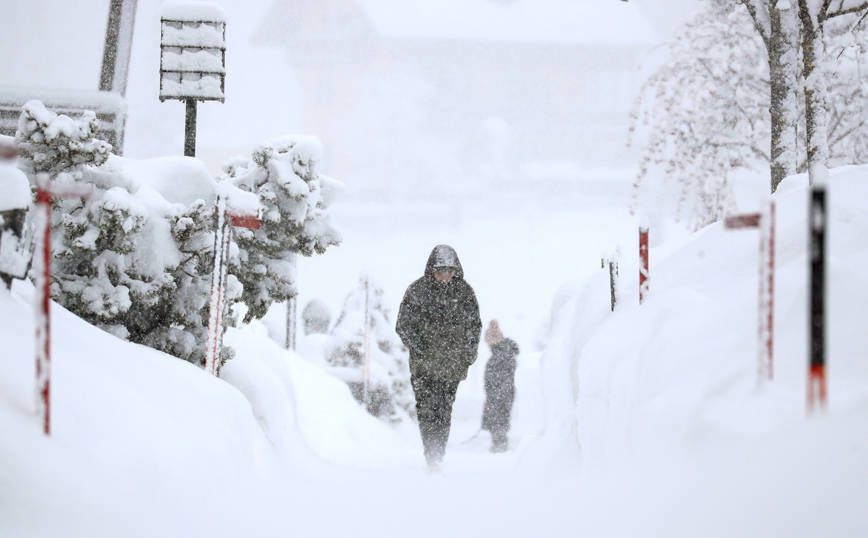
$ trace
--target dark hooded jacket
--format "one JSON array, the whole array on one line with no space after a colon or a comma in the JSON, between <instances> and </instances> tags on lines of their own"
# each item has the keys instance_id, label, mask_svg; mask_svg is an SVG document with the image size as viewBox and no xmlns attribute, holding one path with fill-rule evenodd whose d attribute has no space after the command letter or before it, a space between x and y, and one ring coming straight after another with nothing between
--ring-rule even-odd
<instances>
[{"instance_id":1,"label":"dark hooded jacket","mask_svg":"<svg viewBox=\"0 0 868 538\"><path fill-rule=\"evenodd\" d=\"M476 360L482 327L477 299L472 288L464 279L463 271L454 249L446 245L438 245L429 256L423 277L412 283L408 288L401 303L397 320L396 331L410 351L410 369L412 375L458 382L466 378L469 366ZM440 283L435 280L434 268L437 263L442 264L444 260L454 267L455 274L448 283Z\"/></svg>"}]
</instances>

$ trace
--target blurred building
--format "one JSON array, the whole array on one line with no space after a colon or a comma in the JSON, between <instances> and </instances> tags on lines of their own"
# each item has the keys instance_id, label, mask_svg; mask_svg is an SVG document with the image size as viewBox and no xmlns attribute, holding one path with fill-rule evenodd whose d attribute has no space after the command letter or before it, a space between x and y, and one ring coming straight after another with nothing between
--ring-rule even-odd
<instances>
[{"instance_id":1,"label":"blurred building","mask_svg":"<svg viewBox=\"0 0 868 538\"><path fill-rule=\"evenodd\" d=\"M638 84L638 66L649 47L658 40L649 21L635 3L604 0L281 0L274 0L254 39L257 45L285 48L287 60L299 78L303 97L303 131L319 135L328 151L328 173L345 181L351 191L429 196L461 189L471 192L535 181L541 184L563 181L589 170L611 170L633 166L636 161L626 146L629 112Z\"/></svg>"}]
</instances>

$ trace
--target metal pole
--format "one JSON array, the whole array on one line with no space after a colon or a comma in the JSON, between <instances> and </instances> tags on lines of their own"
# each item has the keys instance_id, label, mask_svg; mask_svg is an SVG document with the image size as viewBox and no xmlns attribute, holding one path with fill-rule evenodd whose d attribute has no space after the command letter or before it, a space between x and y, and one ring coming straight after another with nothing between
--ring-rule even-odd
<instances>
[{"instance_id":1,"label":"metal pole","mask_svg":"<svg viewBox=\"0 0 868 538\"><path fill-rule=\"evenodd\" d=\"M206 361L205 370L213 375L217 375L217 363L222 342L222 314L224 289L222 284L224 280L227 248L226 241L229 232L229 228L226 216L226 201L224 197L217 197L217 220L215 229L214 254L214 263L212 273L212 282L210 296L208 336L206 346Z\"/></svg>"},{"instance_id":2,"label":"metal pole","mask_svg":"<svg viewBox=\"0 0 868 538\"><path fill-rule=\"evenodd\" d=\"M369 388L370 366L370 297L369 289L370 285L368 277L365 277L364 283L365 285L365 302L364 313L365 317L364 324L363 359L363 398L366 406L369 404Z\"/></svg>"},{"instance_id":3,"label":"metal pole","mask_svg":"<svg viewBox=\"0 0 868 538\"><path fill-rule=\"evenodd\" d=\"M617 261L611 259L608 261L609 267L610 293L611 305L611 311L614 311L618 298L617 282L618 272L618 265Z\"/></svg>"},{"instance_id":4,"label":"metal pole","mask_svg":"<svg viewBox=\"0 0 868 538\"><path fill-rule=\"evenodd\" d=\"M187 99L186 102L185 129L185 140L184 155L190 157L195 157L196 143L196 131L197 109L197 99Z\"/></svg>"},{"instance_id":5,"label":"metal pole","mask_svg":"<svg viewBox=\"0 0 868 538\"><path fill-rule=\"evenodd\" d=\"M810 237L809 241L810 277L810 328L809 373L807 399L808 415L817 405L824 411L827 403L825 361L825 236L827 220L826 207L826 186L821 184L814 184L811 189L811 197L809 215Z\"/></svg>"},{"instance_id":6,"label":"metal pole","mask_svg":"<svg viewBox=\"0 0 868 538\"><path fill-rule=\"evenodd\" d=\"M296 295L288 299L286 305L286 335L285 348L289 350L295 351L297 344L297 306L298 300ZM297 253L291 253L290 261L294 269L295 278L297 284L298 276Z\"/></svg>"}]
</instances>

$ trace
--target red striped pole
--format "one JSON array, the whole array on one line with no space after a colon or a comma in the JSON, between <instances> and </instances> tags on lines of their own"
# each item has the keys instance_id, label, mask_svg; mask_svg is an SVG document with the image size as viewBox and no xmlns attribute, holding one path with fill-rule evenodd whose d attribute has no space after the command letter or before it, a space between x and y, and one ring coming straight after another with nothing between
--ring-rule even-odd
<instances>
[{"instance_id":1,"label":"red striped pole","mask_svg":"<svg viewBox=\"0 0 868 538\"><path fill-rule=\"evenodd\" d=\"M724 220L724 226L728 229L759 228L760 232L759 253L758 306L758 320L757 329L758 339L757 358L758 380L773 380L773 345L774 311L775 231L775 202L771 199L767 214L755 213L730 216Z\"/></svg>"},{"instance_id":2,"label":"red striped pole","mask_svg":"<svg viewBox=\"0 0 868 538\"><path fill-rule=\"evenodd\" d=\"M44 433L50 436L50 388L51 384L50 307L50 241L51 195L38 183L36 202L36 221L37 253L34 259L35 294L36 328L36 412L42 423Z\"/></svg>"},{"instance_id":3,"label":"red striped pole","mask_svg":"<svg viewBox=\"0 0 868 538\"><path fill-rule=\"evenodd\" d=\"M774 306L775 264L775 252L776 214L775 201L771 199L769 209L767 247L767 279L766 290L767 294L766 315L766 340L765 344L767 356L767 373L769 381L773 380L774 374Z\"/></svg>"},{"instance_id":4,"label":"red striped pole","mask_svg":"<svg viewBox=\"0 0 868 538\"><path fill-rule=\"evenodd\" d=\"M649 226L647 220L644 218L639 227L639 248L640 262L639 285L639 303L642 304L648 294L650 285L649 279L650 275L649 270L649 251L648 240Z\"/></svg>"},{"instance_id":5,"label":"red striped pole","mask_svg":"<svg viewBox=\"0 0 868 538\"><path fill-rule=\"evenodd\" d=\"M223 322L225 306L225 290L228 273L228 263L232 226L236 226L254 229L259 229L261 223L258 214L246 213L230 206L230 199L222 195L218 195L216 205L216 220L214 250L214 262L210 297L208 334L206 345L205 370L215 376L219 374L219 358L222 350L223 334Z\"/></svg>"},{"instance_id":6,"label":"red striped pole","mask_svg":"<svg viewBox=\"0 0 868 538\"><path fill-rule=\"evenodd\" d=\"M47 174L39 173L36 179L37 190L36 205L36 255L34 256L35 302L36 324L35 328L36 348L35 366L36 374L36 414L41 420L45 434L50 436L51 426L51 352L50 293L51 229L51 197L88 197L92 189L91 184L73 183L58 183L51 181Z\"/></svg>"}]
</instances>

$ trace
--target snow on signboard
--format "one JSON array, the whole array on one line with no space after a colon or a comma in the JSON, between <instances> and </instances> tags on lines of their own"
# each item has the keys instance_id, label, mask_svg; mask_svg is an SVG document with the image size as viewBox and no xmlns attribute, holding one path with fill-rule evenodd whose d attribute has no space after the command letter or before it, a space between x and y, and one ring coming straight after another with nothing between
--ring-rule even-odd
<instances>
[{"instance_id":1,"label":"snow on signboard","mask_svg":"<svg viewBox=\"0 0 868 538\"><path fill-rule=\"evenodd\" d=\"M220 6L209 2L176 1L165 3L161 10L161 70L160 99L199 100L213 100L224 101L225 73L225 13Z\"/></svg>"}]
</instances>

